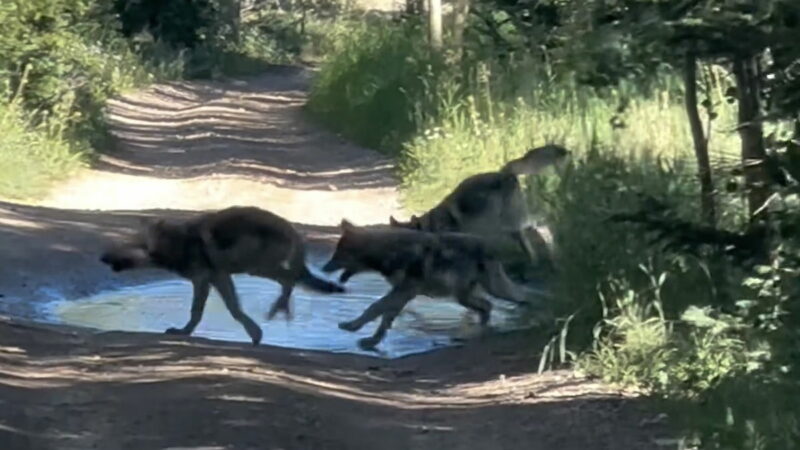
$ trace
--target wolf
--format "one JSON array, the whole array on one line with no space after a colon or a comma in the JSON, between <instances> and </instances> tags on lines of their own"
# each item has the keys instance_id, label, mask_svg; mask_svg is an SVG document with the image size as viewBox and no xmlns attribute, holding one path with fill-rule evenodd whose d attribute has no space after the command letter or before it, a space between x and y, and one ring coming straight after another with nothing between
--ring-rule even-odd
<instances>
[{"instance_id":1,"label":"wolf","mask_svg":"<svg viewBox=\"0 0 800 450\"><path fill-rule=\"evenodd\" d=\"M281 310L290 318L290 296L295 285L299 283L313 290L324 293L345 292L341 285L319 278L310 272L305 261L305 247L301 236L290 222L271 212L254 207L235 206L213 212L204 213L188 220L172 222L161 219L146 221L139 234L129 241L112 246L101 254L100 260L115 272L146 267L165 269L191 281L194 288L190 319L182 328L168 328L166 334L190 335L200 323L211 285L217 289L230 313L245 329L255 346L262 340L262 330L241 308L231 275L242 273L268 278L280 284L282 291L271 307L267 318L271 319Z\"/></svg>"},{"instance_id":2,"label":"wolf","mask_svg":"<svg viewBox=\"0 0 800 450\"><path fill-rule=\"evenodd\" d=\"M533 239L540 252L547 247L544 240L536 229L528 226L529 213L517 176L536 174L551 166L559 164L571 154L566 148L551 144L529 150L524 156L509 162L498 171L476 174L465 179L435 207L420 216L412 216L408 222L401 222L390 216L390 226L433 232L463 232L495 237L500 233L510 236L516 244L522 248L531 260L537 260Z\"/></svg>"},{"instance_id":3,"label":"wolf","mask_svg":"<svg viewBox=\"0 0 800 450\"><path fill-rule=\"evenodd\" d=\"M348 331L356 331L381 315L382 319L373 336L359 340L358 344L363 349L373 349L383 338L397 316L410 300L420 295L435 297L454 297L463 306L479 314L481 325L487 326L490 319L492 305L486 298L483 291L505 300L524 305L531 304L526 291L509 279L501 264L479 236L461 233L433 233L415 230L388 227L378 228L357 227L344 218L340 225L342 232L330 260L322 267L322 271L328 273L343 270L338 281L343 284L351 277L359 272L377 271L393 286L387 294L373 303L356 319L338 324L339 328Z\"/></svg>"}]
</instances>

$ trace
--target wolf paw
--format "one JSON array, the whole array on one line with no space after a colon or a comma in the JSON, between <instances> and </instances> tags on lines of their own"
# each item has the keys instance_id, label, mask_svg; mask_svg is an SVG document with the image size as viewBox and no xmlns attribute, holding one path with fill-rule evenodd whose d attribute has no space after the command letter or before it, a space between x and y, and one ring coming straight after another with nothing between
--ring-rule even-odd
<instances>
[{"instance_id":1,"label":"wolf paw","mask_svg":"<svg viewBox=\"0 0 800 450\"><path fill-rule=\"evenodd\" d=\"M172 327L165 330L165 334L172 335L186 335L191 334L186 330L182 328L178 328Z\"/></svg>"},{"instance_id":2,"label":"wolf paw","mask_svg":"<svg viewBox=\"0 0 800 450\"><path fill-rule=\"evenodd\" d=\"M253 346L258 346L260 343L263 337L263 331L259 328L252 334L250 334Z\"/></svg>"},{"instance_id":3,"label":"wolf paw","mask_svg":"<svg viewBox=\"0 0 800 450\"><path fill-rule=\"evenodd\" d=\"M353 332L354 332L361 328L355 321L349 321L347 322L340 322L338 325L339 328L346 331Z\"/></svg>"},{"instance_id":4,"label":"wolf paw","mask_svg":"<svg viewBox=\"0 0 800 450\"><path fill-rule=\"evenodd\" d=\"M363 350L375 350L376 345L379 343L379 340L372 337L367 337L369 338L363 338L359 340L358 341L358 346Z\"/></svg>"}]
</instances>

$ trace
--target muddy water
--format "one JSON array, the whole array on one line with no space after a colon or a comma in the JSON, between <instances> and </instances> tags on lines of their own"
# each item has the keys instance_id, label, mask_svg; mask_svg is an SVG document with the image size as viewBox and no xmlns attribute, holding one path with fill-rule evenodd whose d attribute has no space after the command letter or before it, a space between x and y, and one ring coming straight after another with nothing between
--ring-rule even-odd
<instances>
[{"instance_id":1,"label":"muddy water","mask_svg":"<svg viewBox=\"0 0 800 450\"><path fill-rule=\"evenodd\" d=\"M377 325L378 320L353 333L340 330L337 323L357 317L368 305L388 291L389 287L377 274L359 274L349 281L347 294L322 295L297 287L293 296L293 321L286 321L282 315L271 321L266 320L267 311L279 292L279 285L269 280L248 276L236 276L234 280L245 312L260 324L264 332L263 343L290 348L362 354L392 358L429 351L441 347L456 345L465 339L474 338L481 332L476 316L451 300L420 297L412 301L397 319L376 353L359 350L356 340L371 335ZM181 327L188 320L192 290L190 282L176 279L106 291L90 297L74 300L57 300L46 305L43 312L46 320L102 330L116 330L160 333L172 326ZM216 292L212 291L203 318L193 335L219 340L249 342L249 338L240 325L230 316ZM491 324L494 332L523 328L525 324L519 322L515 306L496 299Z\"/></svg>"}]
</instances>

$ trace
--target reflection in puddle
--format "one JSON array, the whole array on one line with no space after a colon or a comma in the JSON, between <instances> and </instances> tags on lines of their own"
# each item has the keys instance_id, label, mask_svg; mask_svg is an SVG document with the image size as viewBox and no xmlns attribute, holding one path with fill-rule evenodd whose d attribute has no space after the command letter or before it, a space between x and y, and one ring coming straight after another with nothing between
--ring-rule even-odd
<instances>
[{"instance_id":1,"label":"reflection in puddle","mask_svg":"<svg viewBox=\"0 0 800 450\"><path fill-rule=\"evenodd\" d=\"M452 339L475 337L480 330L476 317L452 300L419 297L410 303L379 346L380 355L359 350L356 340L371 335L379 321L374 321L355 334L340 330L337 323L355 318L372 302L387 292L389 287L379 275L361 274L351 279L344 294L324 295L313 293L299 286L295 288L292 304L293 320L289 323L280 316L270 322L266 320L267 311L279 293L278 285L270 280L242 275L234 278L243 308L264 330L263 344L301 349L364 354L393 358L456 344ZM83 299L53 302L46 308L49 319L62 323L104 330L142 331L160 333L172 326L182 327L189 317L192 289L188 281L177 279L118 289ZM241 326L231 317L217 293L212 290L203 318L193 335L219 340L249 342L249 338ZM491 324L497 330L505 331L525 327L516 321L515 306L501 301L493 301L494 307Z\"/></svg>"}]
</instances>

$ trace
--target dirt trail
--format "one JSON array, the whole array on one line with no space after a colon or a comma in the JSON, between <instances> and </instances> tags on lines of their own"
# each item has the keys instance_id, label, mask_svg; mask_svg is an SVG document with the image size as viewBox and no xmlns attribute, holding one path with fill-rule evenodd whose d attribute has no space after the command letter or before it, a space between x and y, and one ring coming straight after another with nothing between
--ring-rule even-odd
<instances>
[{"instance_id":1,"label":"dirt trail","mask_svg":"<svg viewBox=\"0 0 800 450\"><path fill-rule=\"evenodd\" d=\"M84 171L41 202L41 206L89 210L120 210L165 209L200 210L215 209L235 204L255 205L267 208L293 221L318 225L337 225L343 216L362 224L387 222L389 214L400 214L396 186L391 161L375 152L357 147L309 123L302 113L308 82L308 72L293 68L280 68L269 74L240 81L179 83L160 85L111 101L108 108L110 129L117 145L113 152L103 156L94 168Z\"/></svg>"},{"instance_id":2,"label":"dirt trail","mask_svg":"<svg viewBox=\"0 0 800 450\"><path fill-rule=\"evenodd\" d=\"M96 259L107 239L130 231L145 214L184 216L189 211L238 204L259 204L295 221L312 242L329 245L341 216L362 223L383 222L399 209L390 161L377 154L346 143L308 123L300 113L309 77L303 70L284 68L242 82L169 83L121 98L110 104L110 117L117 148L38 205L0 204L0 313L0 368L0 449L347 449L470 449L653 449L665 430L648 422L653 416L638 399L566 373L533 374L537 361L530 335L516 334L476 341L462 347L394 361L170 337L155 334L97 333L68 327L39 325L23 319L35 316L37 303L51 296L80 297L110 286L109 272ZM159 272L142 272L114 278L128 284L166 275Z\"/></svg>"}]
</instances>

